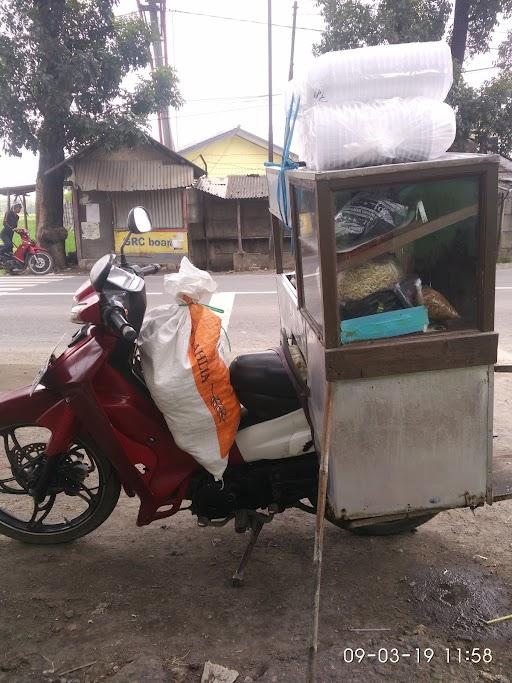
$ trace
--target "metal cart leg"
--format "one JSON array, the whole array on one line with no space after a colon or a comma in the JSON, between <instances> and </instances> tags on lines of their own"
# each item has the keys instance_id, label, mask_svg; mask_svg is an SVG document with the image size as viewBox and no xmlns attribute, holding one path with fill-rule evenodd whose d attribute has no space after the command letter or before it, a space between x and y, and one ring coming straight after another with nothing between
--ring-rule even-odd
<instances>
[{"instance_id":1,"label":"metal cart leg","mask_svg":"<svg viewBox=\"0 0 512 683\"><path fill-rule=\"evenodd\" d=\"M255 546L264 523L261 519L253 518L250 539L239 566L232 577L232 587L239 587L242 585L243 581L244 572L253 550Z\"/></svg>"}]
</instances>

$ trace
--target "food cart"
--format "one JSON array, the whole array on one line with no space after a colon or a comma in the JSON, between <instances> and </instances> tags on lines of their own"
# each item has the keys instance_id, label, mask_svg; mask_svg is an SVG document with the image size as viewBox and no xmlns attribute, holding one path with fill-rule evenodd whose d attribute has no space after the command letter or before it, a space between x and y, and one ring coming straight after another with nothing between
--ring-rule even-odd
<instances>
[{"instance_id":1,"label":"food cart","mask_svg":"<svg viewBox=\"0 0 512 683\"><path fill-rule=\"evenodd\" d=\"M449 154L434 160L331 171L267 169L274 239L278 294L283 341L298 346L307 364L308 406L318 452L329 440L328 515L348 528L405 519L423 521L443 509L473 507L512 497L512 470L505 456L493 456L493 384L498 338L494 328L495 271L497 242L497 155ZM283 232L290 230L296 271L283 272ZM386 210L373 220L380 209L375 200L382 201Z\"/></svg>"}]
</instances>

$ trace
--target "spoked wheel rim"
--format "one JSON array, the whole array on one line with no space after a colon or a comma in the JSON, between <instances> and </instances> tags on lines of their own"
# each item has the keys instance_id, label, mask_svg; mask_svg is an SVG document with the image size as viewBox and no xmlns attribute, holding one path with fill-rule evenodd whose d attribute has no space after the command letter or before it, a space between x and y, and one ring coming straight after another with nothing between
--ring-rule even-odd
<instances>
[{"instance_id":1,"label":"spoked wheel rim","mask_svg":"<svg viewBox=\"0 0 512 683\"><path fill-rule=\"evenodd\" d=\"M14 530L35 535L54 535L72 531L88 523L100 507L106 484L106 477L101 464L93 449L78 440L59 459L59 463L50 481L47 496L39 503L30 493L37 481L46 458L45 451L50 434L49 430L28 424L0 427L0 524Z\"/></svg>"},{"instance_id":2,"label":"spoked wheel rim","mask_svg":"<svg viewBox=\"0 0 512 683\"><path fill-rule=\"evenodd\" d=\"M48 273L52 269L53 261L50 255L43 252L39 252L32 255L29 260L29 266L30 270L34 273L43 275Z\"/></svg>"}]
</instances>

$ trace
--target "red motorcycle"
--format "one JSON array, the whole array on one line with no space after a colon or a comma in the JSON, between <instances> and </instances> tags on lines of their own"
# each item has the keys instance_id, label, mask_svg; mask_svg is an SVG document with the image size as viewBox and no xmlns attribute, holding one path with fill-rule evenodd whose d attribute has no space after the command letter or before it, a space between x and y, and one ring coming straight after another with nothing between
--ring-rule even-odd
<instances>
[{"instance_id":1,"label":"red motorcycle","mask_svg":"<svg viewBox=\"0 0 512 683\"><path fill-rule=\"evenodd\" d=\"M244 408L237 439L230 452L229 463L222 482L218 482L187 453L177 447L163 417L152 400L140 368L136 343L146 310L145 275L158 272L159 266L129 266L122 250L119 266L113 254L102 257L91 269L90 280L75 293L72 320L81 325L60 357L52 354L32 385L0 396L0 435L3 440L0 467L0 533L27 543L51 544L71 541L94 530L107 519L118 502L121 486L128 496L138 495L140 502L137 525L145 525L188 508L197 517L199 526L222 525L233 519L237 532L252 531L251 542L233 581L240 583L243 567L263 525L277 513L296 506L313 513L315 507L303 504L303 499L315 500L318 480L318 464L309 425L298 396L300 379L295 376L290 358L276 351L248 354L237 358L231 366L231 382ZM128 240L132 232L145 232L152 229L148 214L140 207L130 212Z\"/></svg>"},{"instance_id":2,"label":"red motorcycle","mask_svg":"<svg viewBox=\"0 0 512 683\"><path fill-rule=\"evenodd\" d=\"M0 268L3 268L11 273L20 272L28 268L34 275L45 275L53 270L53 259L49 252L31 239L27 229L18 229L17 232L20 236L22 241L17 247L14 253L8 252L4 250L0 250Z\"/></svg>"}]
</instances>

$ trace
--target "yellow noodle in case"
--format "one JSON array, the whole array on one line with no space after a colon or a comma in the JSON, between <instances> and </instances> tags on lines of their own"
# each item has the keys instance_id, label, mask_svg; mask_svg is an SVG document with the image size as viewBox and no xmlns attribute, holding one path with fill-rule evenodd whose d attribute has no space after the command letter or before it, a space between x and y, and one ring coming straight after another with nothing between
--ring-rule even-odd
<instances>
[{"instance_id":1,"label":"yellow noodle in case","mask_svg":"<svg viewBox=\"0 0 512 683\"><path fill-rule=\"evenodd\" d=\"M381 290L389 289L404 278L403 270L397 260L392 256L386 255L344 271L339 272L337 277L338 293L340 302L352 301L357 301L362 299Z\"/></svg>"}]
</instances>

